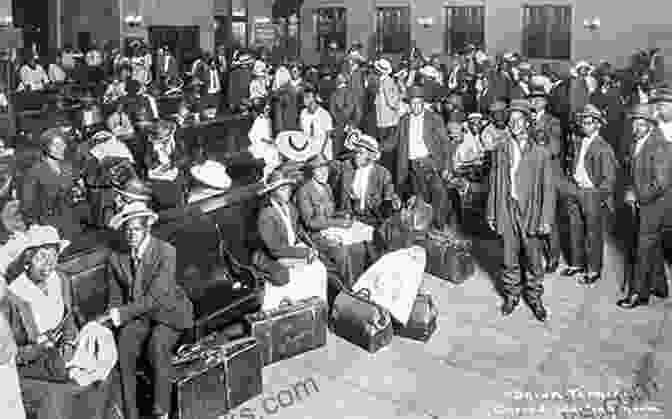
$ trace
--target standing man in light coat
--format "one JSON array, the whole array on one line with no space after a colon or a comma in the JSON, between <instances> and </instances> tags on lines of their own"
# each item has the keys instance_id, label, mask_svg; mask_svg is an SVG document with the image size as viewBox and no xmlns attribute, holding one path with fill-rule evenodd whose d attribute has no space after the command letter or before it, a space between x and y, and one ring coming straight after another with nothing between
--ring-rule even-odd
<instances>
[{"instance_id":1,"label":"standing man in light coat","mask_svg":"<svg viewBox=\"0 0 672 419\"><path fill-rule=\"evenodd\" d=\"M395 154L391 153L388 144L394 140L399 121L399 113L401 102L401 96L395 80L391 77L392 69L391 63L385 59L380 59L375 62L374 66L379 75L379 84L377 93L375 98L376 120L378 135L378 140L381 142L383 151L381 162L395 177Z\"/></svg>"}]
</instances>

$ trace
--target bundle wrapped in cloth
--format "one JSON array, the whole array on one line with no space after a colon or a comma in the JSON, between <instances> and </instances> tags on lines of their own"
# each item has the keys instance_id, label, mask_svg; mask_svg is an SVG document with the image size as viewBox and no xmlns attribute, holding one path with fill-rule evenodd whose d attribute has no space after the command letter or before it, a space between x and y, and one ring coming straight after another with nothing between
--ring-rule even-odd
<instances>
[{"instance_id":1,"label":"bundle wrapped in cloth","mask_svg":"<svg viewBox=\"0 0 672 419\"><path fill-rule=\"evenodd\" d=\"M69 371L70 378L81 386L87 386L95 382L105 380L113 369L118 359L118 355L113 333L107 328L96 322L89 322L83 327L78 336L77 347L74 356L66 365Z\"/></svg>"},{"instance_id":2,"label":"bundle wrapped in cloth","mask_svg":"<svg viewBox=\"0 0 672 419\"><path fill-rule=\"evenodd\" d=\"M322 231L321 234L326 238L339 243L344 246L370 241L373 239L374 228L359 221L355 221L350 228L331 227Z\"/></svg>"}]
</instances>

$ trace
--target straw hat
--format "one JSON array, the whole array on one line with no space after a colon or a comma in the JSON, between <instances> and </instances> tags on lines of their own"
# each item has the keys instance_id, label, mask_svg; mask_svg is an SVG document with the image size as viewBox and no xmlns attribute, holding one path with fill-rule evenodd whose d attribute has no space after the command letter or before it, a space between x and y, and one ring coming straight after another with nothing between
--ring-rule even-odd
<instances>
[{"instance_id":1,"label":"straw hat","mask_svg":"<svg viewBox=\"0 0 672 419\"><path fill-rule=\"evenodd\" d=\"M253 73L253 75L256 76L261 77L267 75L267 67L265 63L262 61L258 60L254 62Z\"/></svg>"},{"instance_id":2,"label":"straw hat","mask_svg":"<svg viewBox=\"0 0 672 419\"><path fill-rule=\"evenodd\" d=\"M158 214L148 208L145 202L133 202L123 207L121 211L113 216L110 221L109 224L112 229L118 230L128 221L135 218L148 218L150 226L158 220Z\"/></svg>"},{"instance_id":3,"label":"straw hat","mask_svg":"<svg viewBox=\"0 0 672 419\"><path fill-rule=\"evenodd\" d=\"M484 118L483 114L474 112L476 113L469 113L466 119L469 120L480 120L484 119Z\"/></svg>"},{"instance_id":4,"label":"straw hat","mask_svg":"<svg viewBox=\"0 0 672 419\"><path fill-rule=\"evenodd\" d=\"M640 104L634 106L628 114L628 117L633 120L636 119L642 119L647 121L653 124L657 124L657 120L655 116L655 111L654 107L648 104Z\"/></svg>"},{"instance_id":5,"label":"straw hat","mask_svg":"<svg viewBox=\"0 0 672 419\"><path fill-rule=\"evenodd\" d=\"M528 101L527 100L519 99L515 99L510 102L510 103L508 107L508 112L518 111L523 113L527 116L529 116L531 112L530 105Z\"/></svg>"},{"instance_id":6,"label":"straw hat","mask_svg":"<svg viewBox=\"0 0 672 419\"><path fill-rule=\"evenodd\" d=\"M577 118L592 118L598 120L602 125L606 124L606 121L602 112L595 106L591 104L587 104L580 112L577 112Z\"/></svg>"},{"instance_id":7,"label":"straw hat","mask_svg":"<svg viewBox=\"0 0 672 419\"><path fill-rule=\"evenodd\" d=\"M112 187L116 194L117 193L129 199L136 201L140 201L147 202L151 201L152 197L152 190L143 182L137 178L133 178L128 180L124 186L119 185Z\"/></svg>"},{"instance_id":8,"label":"straw hat","mask_svg":"<svg viewBox=\"0 0 672 419\"><path fill-rule=\"evenodd\" d=\"M263 195L271 192L283 186L288 185L294 185L295 181L286 176L281 170L274 170L269 176L266 182L264 187L259 191L259 195Z\"/></svg>"},{"instance_id":9,"label":"straw hat","mask_svg":"<svg viewBox=\"0 0 672 419\"><path fill-rule=\"evenodd\" d=\"M301 131L281 131L276 138L276 146L280 154L293 161L306 161L321 152L324 144L311 138Z\"/></svg>"},{"instance_id":10,"label":"straw hat","mask_svg":"<svg viewBox=\"0 0 672 419\"><path fill-rule=\"evenodd\" d=\"M225 190L231 186L232 180L227 172L226 166L218 162L210 160L206 160L203 164L193 166L190 170L191 175L198 181L211 188Z\"/></svg>"},{"instance_id":11,"label":"straw hat","mask_svg":"<svg viewBox=\"0 0 672 419\"><path fill-rule=\"evenodd\" d=\"M589 73L591 73L596 69L593 65L588 62L584 60L577 62L574 66L570 71L571 75L575 77L578 76L579 73L581 69L588 69Z\"/></svg>"},{"instance_id":12,"label":"straw hat","mask_svg":"<svg viewBox=\"0 0 672 419\"><path fill-rule=\"evenodd\" d=\"M371 152L374 156L374 160L378 160L381 156L380 148L378 141L374 138L368 135L366 135L358 131L354 131L349 134L345 141L344 145L348 150L355 151L362 149Z\"/></svg>"},{"instance_id":13,"label":"straw hat","mask_svg":"<svg viewBox=\"0 0 672 419\"><path fill-rule=\"evenodd\" d=\"M56 246L59 250L59 254L63 252L71 243L69 240L61 239L59 232L55 227L47 225L32 225L25 233L23 237L24 251L32 248L36 248L46 246Z\"/></svg>"},{"instance_id":14,"label":"straw hat","mask_svg":"<svg viewBox=\"0 0 672 419\"><path fill-rule=\"evenodd\" d=\"M507 105L505 101L501 100L496 100L489 106L489 110L492 114L492 112L499 112L504 111L507 109Z\"/></svg>"},{"instance_id":15,"label":"straw hat","mask_svg":"<svg viewBox=\"0 0 672 419\"><path fill-rule=\"evenodd\" d=\"M386 59L382 58L374 62L374 68L379 72L383 74L388 75L392 73L392 66L390 62Z\"/></svg>"}]
</instances>

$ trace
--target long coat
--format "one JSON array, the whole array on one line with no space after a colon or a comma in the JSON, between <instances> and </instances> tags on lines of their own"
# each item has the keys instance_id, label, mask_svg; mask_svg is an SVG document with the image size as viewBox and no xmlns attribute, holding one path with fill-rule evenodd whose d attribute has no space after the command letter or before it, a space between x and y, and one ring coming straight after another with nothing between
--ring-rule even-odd
<instances>
[{"instance_id":1,"label":"long coat","mask_svg":"<svg viewBox=\"0 0 672 419\"><path fill-rule=\"evenodd\" d=\"M451 143L447 134L444 123L438 115L430 111L424 110L423 135L423 139L430 153L430 157L433 162L436 169L441 172L445 169L452 169L452 161L450 147ZM409 168L409 157L410 115L404 115L400 121L396 136L392 137L394 143L388 144L383 144L383 150L386 151L396 150L397 156L396 174L397 178L395 182L398 188L406 184Z\"/></svg>"},{"instance_id":2,"label":"long coat","mask_svg":"<svg viewBox=\"0 0 672 419\"><path fill-rule=\"evenodd\" d=\"M545 147L534 144L528 144L529 149L523 153L515 180L519 206L521 213L520 225L528 235L537 235L542 225L552 226L555 220L556 188L552 171L550 151ZM507 231L513 231L509 226L513 222L509 208L511 193L511 178L510 174L513 154L513 139L509 138L495 149L490 177L490 185L486 213L486 219L494 223L496 232L500 235Z\"/></svg>"},{"instance_id":3,"label":"long coat","mask_svg":"<svg viewBox=\"0 0 672 419\"><path fill-rule=\"evenodd\" d=\"M645 206L653 204L665 194L672 186L672 143L665 140L661 131L657 129L651 133L651 137L647 139L639 153L633 157L632 151L629 155L627 176L626 183L634 192L641 206ZM630 147L634 152L634 144Z\"/></svg>"},{"instance_id":4,"label":"long coat","mask_svg":"<svg viewBox=\"0 0 672 419\"><path fill-rule=\"evenodd\" d=\"M616 182L618 164L612 147L599 134L591 143L584 157L584 166L593 186L587 192L592 193L601 200L604 205L613 210L613 194ZM563 193L576 196L579 192L578 188L571 180L560 187ZM572 163L571 172L573 174L578 162L580 152L581 142L577 141L573 146L575 147L574 160Z\"/></svg>"},{"instance_id":5,"label":"long coat","mask_svg":"<svg viewBox=\"0 0 672 419\"><path fill-rule=\"evenodd\" d=\"M274 133L278 133L287 130L297 130L299 126L299 115L298 111L299 107L299 93L292 87L287 85L274 92L272 99L272 105L273 127Z\"/></svg>"},{"instance_id":6,"label":"long coat","mask_svg":"<svg viewBox=\"0 0 672 419\"><path fill-rule=\"evenodd\" d=\"M134 275L131 266L131 256L127 249L112 252L109 258L106 275L109 289L108 304L109 308L118 308L122 325L138 317L150 318L153 322L164 324L176 330L183 330L193 327L194 312L192 303L184 291L176 282L176 249L168 243L150 236L148 245L144 252Z\"/></svg>"},{"instance_id":7,"label":"long coat","mask_svg":"<svg viewBox=\"0 0 672 419\"><path fill-rule=\"evenodd\" d=\"M551 152L551 158L559 158L565 150L563 150L562 131L560 120L547 112L545 112L539 119L534 122L533 129L543 131L548 141L548 145Z\"/></svg>"}]
</instances>

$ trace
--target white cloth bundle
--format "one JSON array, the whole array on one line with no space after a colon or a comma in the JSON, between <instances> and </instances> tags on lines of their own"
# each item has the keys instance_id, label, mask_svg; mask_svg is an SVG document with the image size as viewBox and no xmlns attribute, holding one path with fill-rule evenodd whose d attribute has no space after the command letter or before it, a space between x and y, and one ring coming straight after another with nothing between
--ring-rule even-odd
<instances>
[{"instance_id":1,"label":"white cloth bundle","mask_svg":"<svg viewBox=\"0 0 672 419\"><path fill-rule=\"evenodd\" d=\"M69 369L70 377L81 386L87 386L97 381L101 381L106 379L118 360L118 354L113 333L107 328L95 322L89 322L82 329L78 337L77 346L73 359L66 365Z\"/></svg>"},{"instance_id":2,"label":"white cloth bundle","mask_svg":"<svg viewBox=\"0 0 672 419\"><path fill-rule=\"evenodd\" d=\"M335 227L331 227L322 231L321 234L326 238L337 242L344 246L350 245L363 242L370 241L373 239L373 227L358 221L355 221L351 227L347 229Z\"/></svg>"},{"instance_id":3,"label":"white cloth bundle","mask_svg":"<svg viewBox=\"0 0 672 419\"><path fill-rule=\"evenodd\" d=\"M363 273L352 290L356 292L367 288L370 292L372 301L388 309L395 318L403 324L407 323L416 297L423 279L427 256L424 248L416 246L389 253L380 258L377 262Z\"/></svg>"},{"instance_id":4,"label":"white cloth bundle","mask_svg":"<svg viewBox=\"0 0 672 419\"><path fill-rule=\"evenodd\" d=\"M134 161L133 156L126 144L122 142L115 137L111 137L111 138L93 147L90 152L98 161L102 161L105 157L120 158L125 158L132 162Z\"/></svg>"},{"instance_id":5,"label":"white cloth bundle","mask_svg":"<svg viewBox=\"0 0 672 419\"><path fill-rule=\"evenodd\" d=\"M26 415L22 400L22 397L17 368L13 359L10 363L0 365L0 383L2 383L3 394L0 397L0 410L4 419L25 419Z\"/></svg>"},{"instance_id":6,"label":"white cloth bundle","mask_svg":"<svg viewBox=\"0 0 672 419\"><path fill-rule=\"evenodd\" d=\"M149 179L154 180L175 181L179 173L179 169L175 168L169 169L158 168L156 169L149 170L148 177Z\"/></svg>"},{"instance_id":7,"label":"white cloth bundle","mask_svg":"<svg viewBox=\"0 0 672 419\"><path fill-rule=\"evenodd\" d=\"M262 310L269 310L278 307L283 300L288 300L293 301L313 297L319 297L327 302L327 271L325 266L317 257L311 264L295 259L279 259L278 262L289 269L289 281L286 285L280 286L273 285L267 281L265 285L265 293Z\"/></svg>"}]
</instances>

